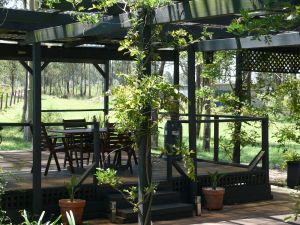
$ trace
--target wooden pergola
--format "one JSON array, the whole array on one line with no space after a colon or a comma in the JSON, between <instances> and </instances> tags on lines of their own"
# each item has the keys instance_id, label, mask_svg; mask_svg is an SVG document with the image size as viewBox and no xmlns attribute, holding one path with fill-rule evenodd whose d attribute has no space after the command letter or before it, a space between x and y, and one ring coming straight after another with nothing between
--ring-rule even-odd
<instances>
[{"instance_id":1,"label":"wooden pergola","mask_svg":"<svg viewBox=\"0 0 300 225\"><path fill-rule=\"evenodd\" d=\"M33 211L38 212L41 208L41 142L40 138L41 128L41 71L51 62L81 62L92 63L105 79L105 91L109 88L108 78L109 60L133 60L128 56L117 50L119 41L123 39L130 25L127 14L121 14L116 10L104 17L96 24L83 24L77 21L70 14L57 10L32 11L0 8L0 40L4 40L0 45L0 60L18 60L33 76L33 151ZM211 52L225 50L234 50L238 48L235 37L226 32L226 26L235 18L239 18L241 9L247 9L254 12L262 10L266 0L191 0L187 1L177 2L172 5L156 9L152 23L163 25L163 30L168 31L180 28L184 28L196 38L200 37L204 26L208 24L208 31L214 32L213 40L200 41L187 49L188 55L188 97L189 101L188 110L189 144L189 149L196 149L196 123L199 122L196 115L195 86L195 52ZM271 35L271 41L266 43L263 38L254 40L250 37L240 38L241 48L243 49L241 70L248 71L300 72L299 60L288 60L278 66L276 59L280 53L282 58L291 55L295 55L299 58L300 37L297 31ZM162 61L174 61L174 84L179 84L179 52L174 49L157 49ZM264 127L262 140L265 153L262 158L267 180L268 185L268 119L262 118ZM263 65L259 66L249 63L249 54L252 54L252 62L262 55L273 60L273 71L269 66ZM104 99L104 111L107 115L109 108L107 95ZM26 65L25 61L32 61L32 68ZM192 192L196 193L196 184L193 184ZM98 65L105 64L105 71ZM216 160L219 153L215 152Z\"/></svg>"}]
</instances>

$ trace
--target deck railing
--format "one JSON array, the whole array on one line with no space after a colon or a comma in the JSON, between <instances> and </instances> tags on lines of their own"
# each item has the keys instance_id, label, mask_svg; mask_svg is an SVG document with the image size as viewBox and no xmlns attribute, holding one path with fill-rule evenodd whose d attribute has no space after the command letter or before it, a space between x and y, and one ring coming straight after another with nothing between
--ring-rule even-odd
<instances>
[{"instance_id":1,"label":"deck railing","mask_svg":"<svg viewBox=\"0 0 300 225\"><path fill-rule=\"evenodd\" d=\"M262 163L262 168L266 173L267 179L269 179L269 172L268 174L269 166L269 136L268 129L269 123L268 118L260 117L237 116L227 115L207 115L196 115L196 118L203 117L211 117L208 119L197 119L196 122L197 124L204 123L213 123L214 129L214 133L213 146L214 150L213 155L213 162L222 164L226 164L235 166L248 167L252 169L261 161ZM220 142L219 144L220 127L220 123L225 123L232 122L236 123L247 122L261 122L261 150L254 158L249 165L243 165L239 163L232 163L224 162L220 161L219 157L220 147L219 149ZM177 162L178 161L173 160L172 156L168 154L167 157L167 179L171 181L173 177L172 174L172 166L183 176L185 176L184 171ZM187 124L190 122L187 120L168 120L167 122L174 123ZM197 158L197 154L194 154L194 157L196 169L197 172L197 161L202 161ZM179 114L179 116L186 116L189 114Z\"/></svg>"}]
</instances>

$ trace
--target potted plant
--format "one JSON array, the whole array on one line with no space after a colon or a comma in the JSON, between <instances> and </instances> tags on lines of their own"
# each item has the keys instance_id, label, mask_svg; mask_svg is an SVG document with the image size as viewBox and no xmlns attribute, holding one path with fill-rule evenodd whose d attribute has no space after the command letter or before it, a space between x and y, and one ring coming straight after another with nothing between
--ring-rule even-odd
<instances>
[{"instance_id":1,"label":"potted plant","mask_svg":"<svg viewBox=\"0 0 300 225\"><path fill-rule=\"evenodd\" d=\"M211 180L211 187L208 187L202 188L202 191L204 195L206 203L206 208L210 210L218 210L223 208L223 201L225 190L225 189L221 187L217 187L219 180L225 175L221 174L220 175L217 171L213 173L208 172L209 175Z\"/></svg>"},{"instance_id":2,"label":"potted plant","mask_svg":"<svg viewBox=\"0 0 300 225\"><path fill-rule=\"evenodd\" d=\"M60 199L59 202L60 210L61 208L62 220L63 224L68 224L67 212L72 212L74 216L75 222L78 225L82 224L82 219L84 208L86 204L86 201L81 199L75 199L75 194L78 190L78 184L76 176L72 176L70 180L70 181L65 183L65 187L67 188L69 196L69 199Z\"/></svg>"},{"instance_id":3,"label":"potted plant","mask_svg":"<svg viewBox=\"0 0 300 225\"><path fill-rule=\"evenodd\" d=\"M283 163L282 168L288 167L287 168L287 186L291 188L293 188L300 185L300 154L295 151L287 150L283 155L284 162Z\"/></svg>"}]
</instances>

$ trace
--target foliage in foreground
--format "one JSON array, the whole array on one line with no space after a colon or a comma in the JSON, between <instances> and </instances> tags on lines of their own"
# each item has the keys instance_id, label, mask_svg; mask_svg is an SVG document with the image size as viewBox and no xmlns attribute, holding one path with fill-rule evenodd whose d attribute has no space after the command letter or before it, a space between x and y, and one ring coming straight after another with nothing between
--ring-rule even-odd
<instances>
[{"instance_id":1,"label":"foliage in foreground","mask_svg":"<svg viewBox=\"0 0 300 225\"><path fill-rule=\"evenodd\" d=\"M45 211L43 211L38 220L39 221L32 220L34 221L30 221L27 214L26 210L24 210L22 214L24 221L21 225L55 225L59 223L57 222L61 219L61 215L56 218L54 222L49 221L45 223L43 222L43 218L45 214ZM72 211L68 211L70 212L66 212L66 214L68 222L69 225L76 225L73 213Z\"/></svg>"},{"instance_id":2,"label":"foliage in foreground","mask_svg":"<svg viewBox=\"0 0 300 225\"><path fill-rule=\"evenodd\" d=\"M162 77L154 75L149 76L139 79L134 75L123 75L126 82L126 84L117 86L112 89L114 112L109 116L116 118L118 122L117 127L123 131L125 130L138 131L142 123L146 122L148 112L141 113L141 110L146 106L157 112L163 110L171 113L177 110L177 103L182 102L186 102L186 97L179 92L176 87L164 81ZM160 116L158 121L151 121L150 126L150 131L152 132L157 130L158 122L164 117Z\"/></svg>"},{"instance_id":3,"label":"foliage in foreground","mask_svg":"<svg viewBox=\"0 0 300 225\"><path fill-rule=\"evenodd\" d=\"M288 216L284 218L284 221L287 222L294 220L294 221L298 220L300 213L300 194L298 189L297 192L292 194L291 193L292 200L294 203L293 207L292 208L292 213L293 215Z\"/></svg>"}]
</instances>

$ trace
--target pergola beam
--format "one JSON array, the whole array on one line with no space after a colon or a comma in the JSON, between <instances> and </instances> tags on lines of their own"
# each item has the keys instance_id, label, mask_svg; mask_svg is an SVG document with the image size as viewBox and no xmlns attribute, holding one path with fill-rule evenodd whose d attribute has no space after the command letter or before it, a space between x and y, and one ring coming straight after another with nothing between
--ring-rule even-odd
<instances>
[{"instance_id":1,"label":"pergola beam","mask_svg":"<svg viewBox=\"0 0 300 225\"><path fill-rule=\"evenodd\" d=\"M14 28L14 30L25 31L31 31L35 29L41 29L46 27L62 25L76 22L74 17L68 13L60 13L57 11L48 12L36 11L17 9L4 8L0 7L0 13L1 29L9 29Z\"/></svg>"},{"instance_id":2,"label":"pergola beam","mask_svg":"<svg viewBox=\"0 0 300 225\"><path fill-rule=\"evenodd\" d=\"M156 9L153 21L154 24L166 24L176 22L193 21L200 19L225 15L240 14L241 9L256 10L262 9L264 4L265 0L217 0L213 1L209 0L192 0L174 4ZM87 36L96 36L109 37L111 33L119 32L130 27L130 25L128 14L121 14L118 16L109 16L101 19L101 21L96 24L83 24L78 22L76 23L47 28L34 31L29 33L26 38L25 43L44 42Z\"/></svg>"},{"instance_id":3,"label":"pergola beam","mask_svg":"<svg viewBox=\"0 0 300 225\"><path fill-rule=\"evenodd\" d=\"M273 35L263 36L258 39L251 37L240 38L241 46L242 49L264 48L279 47L300 46L300 37L299 32L286 32L282 33ZM196 51L207 52L211 51L230 50L236 50L238 47L235 38L229 38L225 39L221 39L201 41L195 45ZM266 41L268 36L270 41Z\"/></svg>"},{"instance_id":4,"label":"pergola beam","mask_svg":"<svg viewBox=\"0 0 300 225\"><path fill-rule=\"evenodd\" d=\"M61 62L78 63L82 62L89 63L104 64L108 60L133 60L133 58L123 52L119 52L116 48L108 48L86 47L75 47L71 48L57 47L51 46L53 47L42 46L42 61L47 62ZM9 60L28 61L32 61L32 53L31 46L25 46L14 44L6 44L2 43L4 44L0 44L0 60ZM161 56L161 60L168 61L172 61L174 56L174 50L170 49L171 50L158 50L157 53Z\"/></svg>"}]
</instances>

